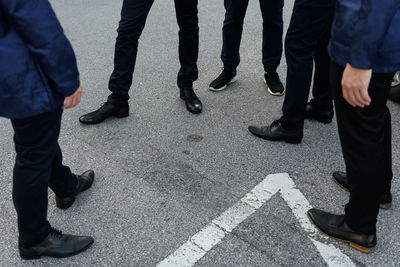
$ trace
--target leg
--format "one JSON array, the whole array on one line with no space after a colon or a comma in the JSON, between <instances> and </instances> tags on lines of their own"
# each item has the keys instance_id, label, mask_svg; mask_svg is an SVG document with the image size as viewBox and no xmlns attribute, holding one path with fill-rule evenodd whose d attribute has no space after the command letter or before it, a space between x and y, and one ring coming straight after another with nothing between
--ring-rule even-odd
<instances>
[{"instance_id":1,"label":"leg","mask_svg":"<svg viewBox=\"0 0 400 267\"><path fill-rule=\"evenodd\" d=\"M393 174L392 169L392 144L391 140L392 138L391 121L391 117L389 109L386 106L385 113L385 120L386 118L385 126L384 147L384 153L386 157L385 164L385 177L383 185L383 194L390 194L391 192L391 186Z\"/></svg>"},{"instance_id":2,"label":"leg","mask_svg":"<svg viewBox=\"0 0 400 267\"><path fill-rule=\"evenodd\" d=\"M314 107L332 110L333 108L332 97L332 93L329 78L329 74L330 60L329 55L327 49L330 37L330 33L328 31L325 36L320 40L317 46L315 56L314 58L315 62L315 68L313 88L312 92L313 98L309 103Z\"/></svg>"},{"instance_id":3,"label":"leg","mask_svg":"<svg viewBox=\"0 0 400 267\"><path fill-rule=\"evenodd\" d=\"M73 174L71 172L70 168L62 164L62 152L57 141L56 151L52 165L50 182L49 186L58 197L63 198L70 196L73 194L77 186L77 177Z\"/></svg>"},{"instance_id":4,"label":"leg","mask_svg":"<svg viewBox=\"0 0 400 267\"><path fill-rule=\"evenodd\" d=\"M350 199L345 210L346 214L345 219L346 223L354 230L367 234L375 234L376 230L376 222L379 209L379 204L381 193L386 179L389 160L388 152L385 146L389 132L389 124L386 102L388 97L392 75L388 74L373 74L369 89L369 93L372 100L370 106L363 108L354 108L346 102L342 95L341 79L343 72L343 68L333 64L332 67L332 81L339 133L347 173L351 182L350 195Z\"/></svg>"},{"instance_id":5,"label":"leg","mask_svg":"<svg viewBox=\"0 0 400 267\"><path fill-rule=\"evenodd\" d=\"M192 87L192 83L198 78L197 59L198 59L199 41L198 12L197 8L198 0L175 0L175 5L177 21L180 29L179 32L179 58L181 66L178 75L178 87L181 88L185 86L189 86Z\"/></svg>"},{"instance_id":6,"label":"leg","mask_svg":"<svg viewBox=\"0 0 400 267\"><path fill-rule=\"evenodd\" d=\"M284 114L280 120L283 127L289 130L303 128L306 108L312 78L313 64L313 59L319 40L329 32L333 17L334 7L304 6L303 3L308 1L296 0L290 24L285 41L285 52L287 63L287 73L286 94L282 110Z\"/></svg>"},{"instance_id":7,"label":"leg","mask_svg":"<svg viewBox=\"0 0 400 267\"><path fill-rule=\"evenodd\" d=\"M118 36L116 40L114 60L114 70L110 78L109 85L109 89L112 93L108 98L108 102L118 106L127 105L127 101L129 100L129 95L128 93L132 83L132 76L134 71L136 59L139 38L144 28L146 19L154 0L124 0L118 30Z\"/></svg>"},{"instance_id":8,"label":"leg","mask_svg":"<svg viewBox=\"0 0 400 267\"><path fill-rule=\"evenodd\" d=\"M14 139L17 156L14 168L13 183L13 200L18 215L19 243L21 247L30 247L36 245L46 238L50 231L50 225L47 219L48 187L52 170L52 166L57 150L57 140L59 135L61 119L61 111L57 111L25 119L11 120L15 132Z\"/></svg>"},{"instance_id":9,"label":"leg","mask_svg":"<svg viewBox=\"0 0 400 267\"><path fill-rule=\"evenodd\" d=\"M225 10L226 10L224 23L223 28L223 46L221 55L221 59L224 64L224 70L228 72L234 72L239 64L240 60L240 55L239 53L243 27L244 18L245 16L248 4L248 0L224 0Z\"/></svg>"},{"instance_id":10,"label":"leg","mask_svg":"<svg viewBox=\"0 0 400 267\"><path fill-rule=\"evenodd\" d=\"M284 0L260 0L260 4L263 20L263 46L262 50L263 56L263 63L265 72L271 73L275 73L278 66L279 66L282 54L282 46L283 24L283 12Z\"/></svg>"}]
</instances>

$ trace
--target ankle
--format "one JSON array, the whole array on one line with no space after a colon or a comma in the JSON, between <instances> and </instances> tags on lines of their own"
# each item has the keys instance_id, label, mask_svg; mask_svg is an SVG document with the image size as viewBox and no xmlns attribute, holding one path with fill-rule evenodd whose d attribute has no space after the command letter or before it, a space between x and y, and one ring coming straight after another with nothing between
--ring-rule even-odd
<instances>
[{"instance_id":1,"label":"ankle","mask_svg":"<svg viewBox=\"0 0 400 267\"><path fill-rule=\"evenodd\" d=\"M272 71L269 72L265 71L264 74L267 75L274 75L278 73L276 71L270 72Z\"/></svg>"}]
</instances>

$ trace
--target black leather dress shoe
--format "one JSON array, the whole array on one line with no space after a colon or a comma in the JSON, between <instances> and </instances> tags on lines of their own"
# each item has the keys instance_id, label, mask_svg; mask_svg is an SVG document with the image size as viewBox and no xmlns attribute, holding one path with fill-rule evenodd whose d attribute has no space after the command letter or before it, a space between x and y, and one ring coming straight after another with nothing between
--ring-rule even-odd
<instances>
[{"instance_id":1,"label":"black leather dress shoe","mask_svg":"<svg viewBox=\"0 0 400 267\"><path fill-rule=\"evenodd\" d=\"M332 179L342 188L347 191L351 190L350 189L349 180L347 175L345 172L335 171L334 173L333 171ZM392 194L390 193L384 193L386 194L382 194L381 197L379 207L382 209L389 209L392 205Z\"/></svg>"},{"instance_id":2,"label":"black leather dress shoe","mask_svg":"<svg viewBox=\"0 0 400 267\"><path fill-rule=\"evenodd\" d=\"M90 188L93 183L95 175L93 170L89 170L80 175L77 176L78 182L76 189L73 195L70 196L65 198L60 198L56 196L56 204L58 208L63 209L68 209L74 203L75 199L76 196L80 193Z\"/></svg>"},{"instance_id":3,"label":"black leather dress shoe","mask_svg":"<svg viewBox=\"0 0 400 267\"><path fill-rule=\"evenodd\" d=\"M188 111L194 114L197 114L201 113L202 109L202 104L201 102L196 95L192 87L190 86L185 86L187 87L180 88L180 98L185 101L185 104Z\"/></svg>"},{"instance_id":4,"label":"black leather dress shoe","mask_svg":"<svg viewBox=\"0 0 400 267\"><path fill-rule=\"evenodd\" d=\"M271 141L284 141L288 143L291 143L296 144L301 142L303 136L303 132L300 130L287 130L283 128L279 120L275 120L271 125L261 127L249 126L248 129L252 134L263 139Z\"/></svg>"},{"instance_id":5,"label":"black leather dress shoe","mask_svg":"<svg viewBox=\"0 0 400 267\"><path fill-rule=\"evenodd\" d=\"M308 216L311 221L318 229L320 231L326 235L337 240L348 243L352 247L362 252L366 253L370 253L374 251L377 242L376 238L376 234L366 234L358 232L353 230L346 224L344 215L335 215L316 209L310 209L308 212Z\"/></svg>"},{"instance_id":6,"label":"black leather dress shoe","mask_svg":"<svg viewBox=\"0 0 400 267\"><path fill-rule=\"evenodd\" d=\"M79 118L79 121L84 124L97 124L102 122L106 119L113 116L114 117L121 118L129 116L129 107L128 105L124 106L117 106L112 104L108 102L106 102L97 110L93 112L84 115Z\"/></svg>"},{"instance_id":7,"label":"black leather dress shoe","mask_svg":"<svg viewBox=\"0 0 400 267\"><path fill-rule=\"evenodd\" d=\"M332 108L325 109L314 107L309 103L308 102L306 109L306 116L304 116L308 119L311 119L316 120L323 123L331 123L334 115L334 112Z\"/></svg>"},{"instance_id":8,"label":"black leather dress shoe","mask_svg":"<svg viewBox=\"0 0 400 267\"><path fill-rule=\"evenodd\" d=\"M78 236L62 234L59 230L51 229L51 231L47 238L39 244L35 246L28 248L19 247L19 251L21 258L26 260L37 259L41 258L41 256L45 256L58 258L62 258L72 256L81 253L92 245L94 241L93 237L85 236Z\"/></svg>"}]
</instances>

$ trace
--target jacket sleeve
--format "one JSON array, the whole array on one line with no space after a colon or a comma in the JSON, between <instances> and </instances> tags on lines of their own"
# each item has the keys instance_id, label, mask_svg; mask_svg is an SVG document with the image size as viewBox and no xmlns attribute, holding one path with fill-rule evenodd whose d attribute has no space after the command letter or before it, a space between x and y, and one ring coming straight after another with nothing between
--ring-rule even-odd
<instances>
[{"instance_id":1,"label":"jacket sleeve","mask_svg":"<svg viewBox=\"0 0 400 267\"><path fill-rule=\"evenodd\" d=\"M65 36L62 28L48 0L0 0L0 8L8 21L20 36L27 46L34 59L48 79L52 88L64 96L69 96L73 94L79 86L79 74L74 53L71 44Z\"/></svg>"},{"instance_id":2,"label":"jacket sleeve","mask_svg":"<svg viewBox=\"0 0 400 267\"><path fill-rule=\"evenodd\" d=\"M354 33L352 47L351 46L350 64L354 67L364 69L371 69L380 47L384 39L386 33L389 28L394 17L400 6L400 0L359 0L360 8L359 17L357 23L354 25L347 25L350 27L354 27Z\"/></svg>"}]
</instances>

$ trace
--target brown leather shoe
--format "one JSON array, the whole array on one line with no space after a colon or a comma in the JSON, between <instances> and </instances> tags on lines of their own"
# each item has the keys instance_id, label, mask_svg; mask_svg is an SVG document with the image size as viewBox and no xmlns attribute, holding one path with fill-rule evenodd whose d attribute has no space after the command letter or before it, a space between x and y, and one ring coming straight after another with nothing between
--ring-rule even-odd
<instances>
[{"instance_id":1,"label":"brown leather shoe","mask_svg":"<svg viewBox=\"0 0 400 267\"><path fill-rule=\"evenodd\" d=\"M336 215L325 212L321 210L315 209L310 209L307 214L310 220L316 227L319 231L326 235L339 241L347 243L352 247L362 252L367 253L372 253L375 249L376 244L377 242L376 238L376 234L366 234L358 232L353 230L346 224L345 219L345 215Z\"/></svg>"}]
</instances>

